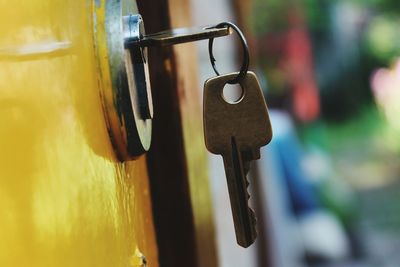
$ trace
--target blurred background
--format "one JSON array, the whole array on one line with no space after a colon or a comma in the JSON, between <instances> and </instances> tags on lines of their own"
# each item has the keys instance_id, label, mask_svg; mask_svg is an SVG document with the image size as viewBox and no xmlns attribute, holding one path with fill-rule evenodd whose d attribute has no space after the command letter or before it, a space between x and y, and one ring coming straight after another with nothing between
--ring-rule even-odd
<instances>
[{"instance_id":1,"label":"blurred background","mask_svg":"<svg viewBox=\"0 0 400 267\"><path fill-rule=\"evenodd\" d=\"M225 177L221 157L211 155L209 160L220 262L221 266L270 266L285 267L308 266L377 266L381 267L400 266L400 169L399 165L400 135L400 1L396 0L230 0L191 0L194 25L214 24L224 21L234 21L243 30L249 42L251 58L251 69L257 73L269 107L274 136L272 143L262 150L262 159L255 164L250 179L252 186L252 205L258 213L259 237L255 245L247 249L239 248L235 240ZM214 52L220 72L231 72L239 69L241 60L240 48L235 36L215 40ZM214 75L208 58L207 43L201 42L198 46L200 79L201 83Z\"/></svg>"}]
</instances>

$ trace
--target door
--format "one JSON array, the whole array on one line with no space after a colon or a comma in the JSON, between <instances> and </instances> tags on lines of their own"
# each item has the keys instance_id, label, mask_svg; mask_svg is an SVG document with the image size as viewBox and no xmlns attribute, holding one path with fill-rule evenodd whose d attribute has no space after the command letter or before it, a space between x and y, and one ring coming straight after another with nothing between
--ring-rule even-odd
<instances>
[{"instance_id":1,"label":"door","mask_svg":"<svg viewBox=\"0 0 400 267\"><path fill-rule=\"evenodd\" d=\"M216 266L214 234L206 168L206 159L201 127L202 123L196 77L194 46L186 45L176 48L154 48L148 52L154 105L153 144L148 154L133 161L119 162L111 139L103 102L103 89L111 84L108 76L99 71L108 62L99 57L95 28L104 18L107 2L120 0L34 0L30 1L1 1L0 11L0 169L0 266L212 266ZM144 18L147 33L174 27L190 25L189 3L184 0L139 1L139 11ZM128 2L131 7L136 8L135 2Z\"/></svg>"},{"instance_id":2,"label":"door","mask_svg":"<svg viewBox=\"0 0 400 267\"><path fill-rule=\"evenodd\" d=\"M0 266L144 266L143 261L145 256L148 266L158 266L157 248L152 213L146 157L142 157L137 160L121 163L116 159L107 129L100 96L99 84L105 77L99 75L94 43L93 30L95 2L101 10L105 1L67 0L33 0L29 1L1 1L0 8L0 159Z\"/></svg>"}]
</instances>

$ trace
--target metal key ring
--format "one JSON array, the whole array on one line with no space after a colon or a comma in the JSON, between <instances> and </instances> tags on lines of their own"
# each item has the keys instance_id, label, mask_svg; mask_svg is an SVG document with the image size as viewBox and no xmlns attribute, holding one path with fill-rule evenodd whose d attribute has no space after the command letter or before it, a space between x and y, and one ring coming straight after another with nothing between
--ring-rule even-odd
<instances>
[{"instance_id":1,"label":"metal key ring","mask_svg":"<svg viewBox=\"0 0 400 267\"><path fill-rule=\"evenodd\" d=\"M223 22L215 26L217 28L226 27L231 28L237 33L240 38L243 50L243 63L239 73L233 80L226 82L230 84L235 84L240 83L247 73L249 65L249 51L247 42L243 34L239 28L234 24L230 22ZM216 61L213 55L213 50L212 52L214 38L210 38L208 47L209 49L209 55L211 63L212 66L216 74L219 76L220 74L217 69L215 63Z\"/></svg>"}]
</instances>

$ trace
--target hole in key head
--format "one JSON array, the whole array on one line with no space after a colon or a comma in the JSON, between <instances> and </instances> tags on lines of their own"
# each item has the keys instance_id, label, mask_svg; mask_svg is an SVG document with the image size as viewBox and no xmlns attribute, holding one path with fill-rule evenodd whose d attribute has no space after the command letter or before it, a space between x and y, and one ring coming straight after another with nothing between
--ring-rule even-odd
<instances>
[{"instance_id":1,"label":"hole in key head","mask_svg":"<svg viewBox=\"0 0 400 267\"><path fill-rule=\"evenodd\" d=\"M241 101L244 95L244 91L240 84L229 84L227 83L224 87L222 92L222 96L225 101L230 104L235 104Z\"/></svg>"}]
</instances>

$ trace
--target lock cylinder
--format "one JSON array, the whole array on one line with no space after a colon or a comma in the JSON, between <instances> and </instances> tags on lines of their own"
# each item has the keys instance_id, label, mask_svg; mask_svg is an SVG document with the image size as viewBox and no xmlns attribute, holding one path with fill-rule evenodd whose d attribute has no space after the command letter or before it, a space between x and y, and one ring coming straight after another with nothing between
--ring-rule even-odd
<instances>
[{"instance_id":1,"label":"lock cylinder","mask_svg":"<svg viewBox=\"0 0 400 267\"><path fill-rule=\"evenodd\" d=\"M206 26L200 27L173 29L151 34L145 35L143 20L139 13L133 1L121 0L95 1L94 34L97 56L100 68L101 78L102 98L105 115L110 137L118 159L122 161L136 158L148 151L150 147L152 126L153 108L147 59L147 47L154 46L168 46L183 43L215 38L225 36L231 33L229 25Z\"/></svg>"},{"instance_id":2,"label":"lock cylinder","mask_svg":"<svg viewBox=\"0 0 400 267\"><path fill-rule=\"evenodd\" d=\"M123 161L135 159L149 150L151 142L153 108L147 59L147 48L138 46L125 46L125 40L138 41L144 34L144 25L141 16L137 15L137 8L128 0L110 0L95 4L94 35L98 64L101 77L100 82L103 108L110 138L118 160Z\"/></svg>"}]
</instances>

